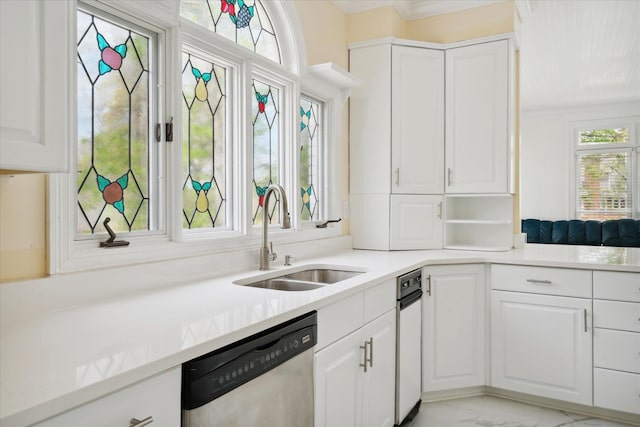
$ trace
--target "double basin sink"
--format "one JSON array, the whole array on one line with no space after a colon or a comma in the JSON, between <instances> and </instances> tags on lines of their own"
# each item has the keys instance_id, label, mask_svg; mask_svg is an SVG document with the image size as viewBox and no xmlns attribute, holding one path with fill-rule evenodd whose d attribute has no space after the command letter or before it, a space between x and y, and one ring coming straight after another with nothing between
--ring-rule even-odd
<instances>
[{"instance_id":1,"label":"double basin sink","mask_svg":"<svg viewBox=\"0 0 640 427\"><path fill-rule=\"evenodd\" d=\"M349 279L365 272L343 267L309 266L303 269L285 271L274 277L266 277L245 279L233 282L234 284L252 287L285 291L305 291L315 289Z\"/></svg>"}]
</instances>

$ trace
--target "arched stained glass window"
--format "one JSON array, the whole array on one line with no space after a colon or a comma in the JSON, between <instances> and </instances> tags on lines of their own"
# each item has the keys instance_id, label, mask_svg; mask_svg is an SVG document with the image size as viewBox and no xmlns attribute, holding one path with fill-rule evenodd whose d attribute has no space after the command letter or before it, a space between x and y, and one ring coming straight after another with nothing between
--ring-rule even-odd
<instances>
[{"instance_id":1,"label":"arched stained glass window","mask_svg":"<svg viewBox=\"0 0 640 427\"><path fill-rule=\"evenodd\" d=\"M77 169L77 203L78 207L77 234L81 235L92 234L103 231L101 225L106 217L111 217L111 227L118 232L151 230L149 169L150 147L150 55L152 44L152 36L78 10L77 19L78 42L77 47L78 84L77 91L78 122Z\"/></svg>"},{"instance_id":2,"label":"arched stained glass window","mask_svg":"<svg viewBox=\"0 0 640 427\"><path fill-rule=\"evenodd\" d=\"M180 12L181 16L216 33L277 63L281 64L281 54L276 35L271 21L260 0L182 0Z\"/></svg>"}]
</instances>

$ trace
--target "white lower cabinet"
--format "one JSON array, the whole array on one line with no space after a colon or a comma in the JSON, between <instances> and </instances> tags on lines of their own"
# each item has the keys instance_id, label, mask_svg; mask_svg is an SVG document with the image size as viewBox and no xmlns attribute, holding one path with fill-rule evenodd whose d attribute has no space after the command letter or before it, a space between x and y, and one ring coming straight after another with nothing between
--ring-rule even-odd
<instances>
[{"instance_id":1,"label":"white lower cabinet","mask_svg":"<svg viewBox=\"0 0 640 427\"><path fill-rule=\"evenodd\" d=\"M485 385L485 270L484 265L456 265L446 266L425 267L423 271L423 356L423 373L422 388L424 392Z\"/></svg>"},{"instance_id":2,"label":"white lower cabinet","mask_svg":"<svg viewBox=\"0 0 640 427\"><path fill-rule=\"evenodd\" d=\"M135 425L134 419L141 421L152 418L154 426L179 426L181 422L181 366L124 389L42 422L35 425L35 427L58 427L81 426L106 427Z\"/></svg>"},{"instance_id":3,"label":"white lower cabinet","mask_svg":"<svg viewBox=\"0 0 640 427\"><path fill-rule=\"evenodd\" d=\"M315 355L315 427L354 426L381 427L392 426L394 422L396 321L395 304L395 281L393 280L367 291L362 295L356 295L325 308L319 310L319 338L323 336L322 329L334 325L333 332L342 326L341 318L347 320L347 324L354 324L347 319L360 318L360 327L330 343L319 339L318 350ZM357 304L358 298L363 298L363 304Z\"/></svg>"},{"instance_id":4,"label":"white lower cabinet","mask_svg":"<svg viewBox=\"0 0 640 427\"><path fill-rule=\"evenodd\" d=\"M592 405L592 360L591 299L552 296L493 290L491 301L491 329L492 333L491 360L492 371L491 386L586 405Z\"/></svg>"}]
</instances>

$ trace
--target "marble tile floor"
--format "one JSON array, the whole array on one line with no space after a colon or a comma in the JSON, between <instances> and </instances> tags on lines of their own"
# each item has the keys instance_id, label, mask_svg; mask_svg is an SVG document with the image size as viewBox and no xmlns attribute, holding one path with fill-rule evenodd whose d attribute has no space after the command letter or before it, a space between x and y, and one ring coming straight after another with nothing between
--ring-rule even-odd
<instances>
[{"instance_id":1,"label":"marble tile floor","mask_svg":"<svg viewBox=\"0 0 640 427\"><path fill-rule=\"evenodd\" d=\"M598 419L583 415L569 413L490 396L478 396L444 401L423 403L418 414L409 427L561 427L626 427L630 425Z\"/></svg>"}]
</instances>

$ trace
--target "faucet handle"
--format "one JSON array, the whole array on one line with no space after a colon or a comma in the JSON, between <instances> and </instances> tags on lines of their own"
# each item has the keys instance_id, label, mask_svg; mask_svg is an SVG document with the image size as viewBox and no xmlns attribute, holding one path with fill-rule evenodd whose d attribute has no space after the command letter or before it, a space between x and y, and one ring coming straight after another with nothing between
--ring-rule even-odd
<instances>
[{"instance_id":1,"label":"faucet handle","mask_svg":"<svg viewBox=\"0 0 640 427\"><path fill-rule=\"evenodd\" d=\"M273 261L277 259L277 253L274 252L273 246L273 242L270 242L270 248L268 256L270 261Z\"/></svg>"}]
</instances>

